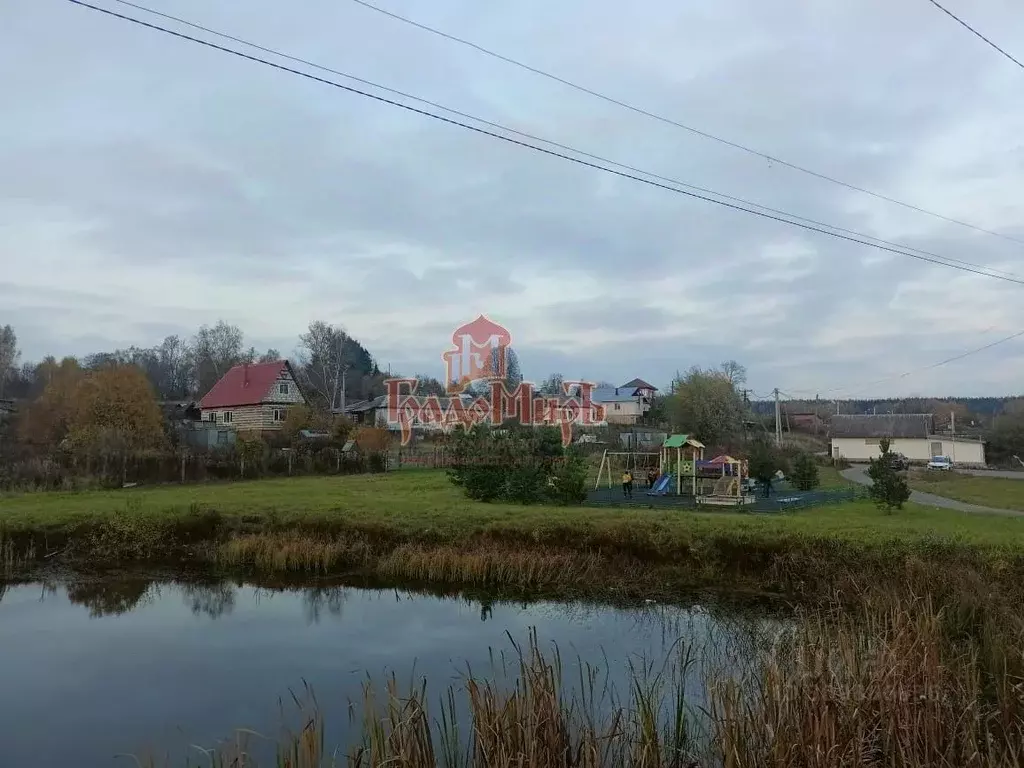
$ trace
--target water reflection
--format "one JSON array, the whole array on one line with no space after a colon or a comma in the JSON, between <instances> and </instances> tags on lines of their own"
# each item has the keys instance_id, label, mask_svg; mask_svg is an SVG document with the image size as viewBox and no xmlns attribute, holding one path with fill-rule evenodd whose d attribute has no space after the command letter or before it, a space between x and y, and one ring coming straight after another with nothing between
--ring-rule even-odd
<instances>
[{"instance_id":1,"label":"water reflection","mask_svg":"<svg viewBox=\"0 0 1024 768\"><path fill-rule=\"evenodd\" d=\"M202 583L190 583L179 585L185 604L189 606L194 615L204 615L216 619L233 612L236 601L237 589L230 582L224 581L210 584Z\"/></svg>"},{"instance_id":2,"label":"water reflection","mask_svg":"<svg viewBox=\"0 0 1024 768\"><path fill-rule=\"evenodd\" d=\"M153 582L146 580L124 580L104 581L93 579L68 583L65 588L68 599L71 603L87 607L92 618L120 615L136 609L149 599Z\"/></svg>"},{"instance_id":3,"label":"water reflection","mask_svg":"<svg viewBox=\"0 0 1024 768\"><path fill-rule=\"evenodd\" d=\"M658 670L669 656L685 652L710 663L741 666L754 656L750 649L769 642L779 623L760 610L739 610L724 604L606 606L595 604L511 601L479 594L438 596L397 589L362 589L337 583L278 588L227 581L80 578L65 584L7 585L0 608L0 735L3 765L99 768L114 765L109 756L124 752L186 755L191 744L211 745L241 726L272 735L279 725L277 701L309 680L328 720L327 742L339 746L347 737L349 701L361 699L365 680L381 681L394 674L402 682L425 677L435 694L463 682L468 669L486 676L518 667L517 648L524 647L533 628L545 650L558 649L568 681L598 673L601 689L629 690L629 668ZM176 756L167 765L185 764Z\"/></svg>"}]
</instances>

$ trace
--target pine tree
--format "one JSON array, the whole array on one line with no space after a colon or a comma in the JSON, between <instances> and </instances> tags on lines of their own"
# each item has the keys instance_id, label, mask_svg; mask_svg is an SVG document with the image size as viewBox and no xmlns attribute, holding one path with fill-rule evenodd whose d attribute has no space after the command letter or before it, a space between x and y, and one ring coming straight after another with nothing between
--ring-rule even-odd
<instances>
[{"instance_id":1,"label":"pine tree","mask_svg":"<svg viewBox=\"0 0 1024 768\"><path fill-rule=\"evenodd\" d=\"M809 453L805 452L801 452L794 460L790 478L798 490L804 491L808 491L812 490L820 484L818 466L813 456Z\"/></svg>"},{"instance_id":2,"label":"pine tree","mask_svg":"<svg viewBox=\"0 0 1024 768\"><path fill-rule=\"evenodd\" d=\"M910 491L906 478L894 469L889 439L882 439L880 443L881 455L877 458L871 460L867 473L873 482L869 493L878 506L887 513L891 513L893 509L902 509L903 504L910 498Z\"/></svg>"}]
</instances>

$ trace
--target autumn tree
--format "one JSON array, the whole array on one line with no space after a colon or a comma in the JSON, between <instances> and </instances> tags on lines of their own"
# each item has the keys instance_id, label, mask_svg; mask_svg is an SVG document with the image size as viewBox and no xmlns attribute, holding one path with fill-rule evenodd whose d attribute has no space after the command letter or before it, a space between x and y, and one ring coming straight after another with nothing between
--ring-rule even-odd
<instances>
[{"instance_id":1,"label":"autumn tree","mask_svg":"<svg viewBox=\"0 0 1024 768\"><path fill-rule=\"evenodd\" d=\"M673 428L694 435L706 444L712 445L728 439L740 431L744 409L742 398L733 383L725 373L715 370L704 370L694 366L685 376L677 375L665 404L666 410Z\"/></svg>"},{"instance_id":2,"label":"autumn tree","mask_svg":"<svg viewBox=\"0 0 1024 768\"><path fill-rule=\"evenodd\" d=\"M123 460L130 454L163 446L165 437L162 416L149 380L139 367L130 366L112 366L88 373L77 385L69 432L70 443L81 451L106 457L112 454L120 455Z\"/></svg>"},{"instance_id":3,"label":"autumn tree","mask_svg":"<svg viewBox=\"0 0 1024 768\"><path fill-rule=\"evenodd\" d=\"M59 362L49 356L35 368L35 379L43 388L41 394L25 408L19 416L18 431L23 442L39 449L50 450L56 449L69 434L76 411L78 388L85 374L75 358L68 357Z\"/></svg>"}]
</instances>

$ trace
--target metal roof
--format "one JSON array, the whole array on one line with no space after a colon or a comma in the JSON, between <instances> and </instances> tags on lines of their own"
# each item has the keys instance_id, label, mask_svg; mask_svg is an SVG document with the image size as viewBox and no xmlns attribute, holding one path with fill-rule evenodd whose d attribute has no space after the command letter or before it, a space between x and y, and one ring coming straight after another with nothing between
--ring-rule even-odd
<instances>
[{"instance_id":1,"label":"metal roof","mask_svg":"<svg viewBox=\"0 0 1024 768\"><path fill-rule=\"evenodd\" d=\"M840 438L880 438L927 439L932 431L933 418L931 414L884 414L842 415L832 415L830 422L830 436Z\"/></svg>"}]
</instances>

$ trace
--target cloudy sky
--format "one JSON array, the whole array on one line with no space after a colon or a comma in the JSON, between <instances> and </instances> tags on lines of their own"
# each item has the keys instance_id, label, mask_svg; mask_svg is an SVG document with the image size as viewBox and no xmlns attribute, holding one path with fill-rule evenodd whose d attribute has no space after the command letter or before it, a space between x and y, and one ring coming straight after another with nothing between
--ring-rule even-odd
<instances>
[{"instance_id":1,"label":"cloudy sky","mask_svg":"<svg viewBox=\"0 0 1024 768\"><path fill-rule=\"evenodd\" d=\"M483 312L510 329L528 378L552 371L616 382L639 376L663 386L677 369L735 359L747 365L754 392L967 395L1019 393L1024 389L1024 337L938 369L876 383L1024 330L1024 286L925 263L741 213L539 154L56 0L5 0L0 10L0 249L0 322L14 325L27 359L147 344L223 319L244 328L247 343L289 351L311 319L340 323L394 370L437 373L453 328ZM378 0L380 5L661 115L916 206L1024 241L1024 72L923 0L769 4L756 0L506 2ZM954 225L786 168L634 113L383 16L348 0L147 0L150 7L524 131L668 177L961 260L1024 276L1024 245ZM1013 0L947 0L950 9L1024 56L1024 14ZM188 31L110 0L94 4Z\"/></svg>"}]
</instances>

